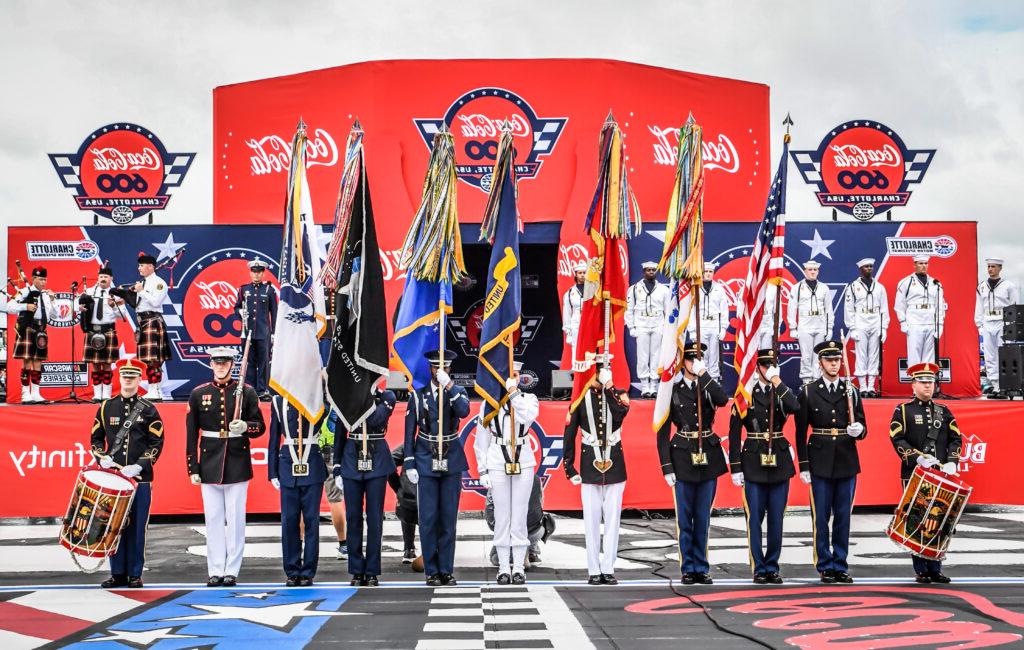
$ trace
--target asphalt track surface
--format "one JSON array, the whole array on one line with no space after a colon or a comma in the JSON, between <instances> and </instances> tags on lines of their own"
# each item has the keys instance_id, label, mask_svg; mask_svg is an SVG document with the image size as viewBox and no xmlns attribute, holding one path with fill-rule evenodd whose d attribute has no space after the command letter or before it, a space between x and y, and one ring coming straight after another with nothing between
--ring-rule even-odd
<instances>
[{"instance_id":1,"label":"asphalt track surface","mask_svg":"<svg viewBox=\"0 0 1024 650\"><path fill-rule=\"evenodd\" d=\"M240 585L233 589L206 589L203 527L198 523L151 523L144 589L107 592L95 587L106 575L79 573L55 541L56 525L0 525L0 648L65 647L102 648L299 648L344 647L389 648L677 648L684 647L731 648L951 648L1024 647L1024 510L969 512L961 522L945 571L955 582L946 586L913 584L909 558L881 534L888 517L880 513L855 513L851 547L852 585L821 585L810 563L810 525L807 511L788 513L782 564L785 585L751 585L742 516L714 516L709 549L715 586L680 586L673 544L674 522L664 519L624 518L617 569L618 586L587 586L582 525L578 519L560 517L554 538L543 548L541 564L530 569L526 587L498 587L488 559L489 539L485 524L477 518L460 519L456 563L459 586L431 589L402 562L398 522L385 523L383 584L376 588L350 588L344 562L334 558L333 528L321 526L321 562L316 584L308 588L284 588L280 560L279 528L269 520L250 522Z\"/></svg>"}]
</instances>

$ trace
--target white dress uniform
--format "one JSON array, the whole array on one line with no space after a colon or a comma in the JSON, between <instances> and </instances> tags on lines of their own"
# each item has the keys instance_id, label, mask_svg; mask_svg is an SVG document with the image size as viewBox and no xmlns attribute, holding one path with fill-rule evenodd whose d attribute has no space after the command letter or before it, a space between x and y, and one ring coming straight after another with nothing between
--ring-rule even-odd
<instances>
[{"instance_id":1,"label":"white dress uniform","mask_svg":"<svg viewBox=\"0 0 1024 650\"><path fill-rule=\"evenodd\" d=\"M943 287L935 280L929 276L912 273L897 284L894 308L901 329L907 336L907 361L908 367L924 362L937 363L935 356L935 341L942 336L947 305L945 301Z\"/></svg>"},{"instance_id":2,"label":"white dress uniform","mask_svg":"<svg viewBox=\"0 0 1024 650\"><path fill-rule=\"evenodd\" d=\"M168 285L155 272L143 280L143 290L137 293L138 301L136 307L136 312L155 312L162 313L162 305L166 298L168 293Z\"/></svg>"},{"instance_id":3,"label":"white dress uniform","mask_svg":"<svg viewBox=\"0 0 1024 650\"><path fill-rule=\"evenodd\" d=\"M994 284L987 279L978 284L974 321L982 335L986 374L990 386L995 390L999 391L999 377L998 362L999 348L1003 341L1003 309L1008 306L1018 304L1019 295L1017 286L1011 281L1000 278ZM986 261L990 263L996 263L995 259Z\"/></svg>"},{"instance_id":4,"label":"white dress uniform","mask_svg":"<svg viewBox=\"0 0 1024 650\"><path fill-rule=\"evenodd\" d=\"M562 328L566 344L571 345L572 353L571 359L575 359L575 350L578 330L580 325L581 312L583 296L583 285L578 285L574 283L565 293L562 300Z\"/></svg>"},{"instance_id":5,"label":"white dress uniform","mask_svg":"<svg viewBox=\"0 0 1024 650\"><path fill-rule=\"evenodd\" d=\"M700 289L700 311L701 343L707 346L704 358L708 373L716 382L721 380L720 355L720 342L725 338L729 323L729 300L722 283L712 280L707 288L703 283ZM687 332L692 339L696 337L696 319L691 308L691 315L687 328Z\"/></svg>"},{"instance_id":6,"label":"white dress uniform","mask_svg":"<svg viewBox=\"0 0 1024 650\"><path fill-rule=\"evenodd\" d=\"M890 319L888 311L887 293L885 287L874 278L868 284L862 277L847 285L844 298L844 316L845 324L853 340L856 358L855 369L861 391L875 392L875 379L879 373L880 349L885 340Z\"/></svg>"},{"instance_id":7,"label":"white dress uniform","mask_svg":"<svg viewBox=\"0 0 1024 650\"><path fill-rule=\"evenodd\" d=\"M664 325L666 303L670 296L670 290L668 286L655 280L648 286L646 279L642 279L627 290L627 304L625 314L625 322L630 334L636 341L636 370L635 375L640 383L642 393L655 393L659 382L657 371L661 347L662 330Z\"/></svg>"},{"instance_id":8,"label":"white dress uniform","mask_svg":"<svg viewBox=\"0 0 1024 650\"><path fill-rule=\"evenodd\" d=\"M536 461L530 441L529 431L539 412L539 402L535 395L518 392L486 426L482 425L484 403L481 404L474 445L478 474L489 476L491 483L490 491L494 507L494 524L493 541L499 560L499 573L525 573L525 559L530 543L527 522L528 507L534 480ZM506 462L516 462L511 445L512 424L508 404L513 414L520 474L506 474ZM509 565L510 551L512 556L511 571Z\"/></svg>"},{"instance_id":9,"label":"white dress uniform","mask_svg":"<svg viewBox=\"0 0 1024 650\"><path fill-rule=\"evenodd\" d=\"M800 348L801 361L799 377L805 383L815 380L822 374L818 356L814 351L815 346L831 337L834 325L834 311L828 286L819 280L812 285L805 279L797 283L790 292L787 310L787 322L791 331L795 331Z\"/></svg>"},{"instance_id":10,"label":"white dress uniform","mask_svg":"<svg viewBox=\"0 0 1024 650\"><path fill-rule=\"evenodd\" d=\"M769 284L765 289L765 301L763 307L763 315L760 328L754 337L755 349L766 349L773 348L773 344L774 334L772 330L773 326L776 300L778 293L778 287L774 284Z\"/></svg>"}]
</instances>

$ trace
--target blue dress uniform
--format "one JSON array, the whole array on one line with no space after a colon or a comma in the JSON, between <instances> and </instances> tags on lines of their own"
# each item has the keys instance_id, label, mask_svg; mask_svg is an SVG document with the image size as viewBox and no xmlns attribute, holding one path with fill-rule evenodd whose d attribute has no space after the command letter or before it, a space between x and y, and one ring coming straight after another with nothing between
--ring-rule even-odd
<instances>
[{"instance_id":1,"label":"blue dress uniform","mask_svg":"<svg viewBox=\"0 0 1024 650\"><path fill-rule=\"evenodd\" d=\"M381 551L384 501L388 476L397 469L385 439L388 421L396 403L396 396L391 390L375 391L373 397L376 408L355 432L351 433L340 427L335 440L333 465L333 476L343 478L347 527L348 571L353 576L351 585L375 586L381 571ZM364 502L367 528L367 537L364 554L363 537ZM366 433L366 452L364 456L362 435Z\"/></svg>"},{"instance_id":2,"label":"blue dress uniform","mask_svg":"<svg viewBox=\"0 0 1024 650\"><path fill-rule=\"evenodd\" d=\"M319 508L323 491L323 486L328 474L317 440L319 427L306 421L281 395L272 398L272 415L268 448L268 472L270 480L278 479L281 499L283 564L288 586L309 586L317 571L319 546ZM295 463L306 465L309 473L296 476L293 471ZM300 518L306 532L304 542L300 534ZM302 439L301 454L298 446Z\"/></svg>"},{"instance_id":3,"label":"blue dress uniform","mask_svg":"<svg viewBox=\"0 0 1024 650\"><path fill-rule=\"evenodd\" d=\"M952 470L954 474L959 461L962 439L955 417L949 408L930 399L926 401L915 397L912 401L899 405L894 411L890 425L891 442L901 459L901 477L904 489L916 465L934 459L935 464L943 465L942 471ZM912 559L917 582L924 584L935 583L949 583L950 579L942 573L942 562L913 555ZM934 381L939 368L936 364L924 362L908 368L908 375L916 381Z\"/></svg>"},{"instance_id":4,"label":"blue dress uniform","mask_svg":"<svg viewBox=\"0 0 1024 650\"><path fill-rule=\"evenodd\" d=\"M782 432L787 419L799 409L799 399L785 384L779 384L775 391L774 415L770 417L772 394L770 383L763 383L758 379L751 391L751 399L745 417L741 418L734 406L730 422L729 441L730 473L742 475L751 567L755 584L781 584L779 561L782 546L783 522L788 496L790 480L795 472L791 447ZM776 362L776 353L772 348L758 351L758 365L772 367ZM762 547L762 524L767 517L767 549ZM744 429L746 433L745 439L741 440Z\"/></svg>"},{"instance_id":5,"label":"blue dress uniform","mask_svg":"<svg viewBox=\"0 0 1024 650\"><path fill-rule=\"evenodd\" d=\"M239 315L244 305L248 315L246 327L251 340L250 350L246 375L246 383L254 388L261 399L269 395L268 387L271 341L277 316L278 298L273 285L268 281L246 283L239 289L234 309ZM249 263L249 268L254 271L267 268L262 263L254 261Z\"/></svg>"},{"instance_id":6,"label":"blue dress uniform","mask_svg":"<svg viewBox=\"0 0 1024 650\"><path fill-rule=\"evenodd\" d=\"M406 471L415 470L418 475L417 494L419 523L425 575L429 586L454 585L455 581L453 575L457 517L461 488L462 473L469 468L459 435L459 422L469 414L470 405L467 393L461 386L453 385L450 390L441 388L433 379L429 385L410 394L405 425L405 450L404 467ZM434 461L438 459L439 444L447 467L443 470L434 470ZM433 366L439 364L437 351L427 355ZM443 417L444 429L439 435L438 426L439 405ZM456 356L448 350L445 357L448 364Z\"/></svg>"},{"instance_id":7,"label":"blue dress uniform","mask_svg":"<svg viewBox=\"0 0 1024 650\"><path fill-rule=\"evenodd\" d=\"M103 402L98 408L91 434L92 453L103 466L112 463L123 468L135 465L142 469L134 478L139 483L128 515L129 522L123 533L116 552L110 558L111 578L101 583L104 588L128 587L137 588L143 586L141 578L145 560L146 537L152 494L153 466L160 454L164 441L162 420L154 404L135 394L126 398L119 394ZM129 360L118 370L122 376L132 373L139 377L147 366L136 360ZM133 418L124 436L119 435L129 418Z\"/></svg>"},{"instance_id":8,"label":"blue dress uniform","mask_svg":"<svg viewBox=\"0 0 1024 650\"><path fill-rule=\"evenodd\" d=\"M866 423L862 399L856 388L843 379L829 380L824 373L821 378L804 385L799 394L799 408L796 415L796 440L800 471L810 473L812 517L816 569L825 583L851 583L847 562L851 516L857 477L860 467L855 437L848 432L849 425L854 422L860 425L861 432L858 437L866 435ZM842 344L829 340L815 346L819 359L834 358L842 355ZM849 415L848 390L854 406L853 418Z\"/></svg>"},{"instance_id":9,"label":"blue dress uniform","mask_svg":"<svg viewBox=\"0 0 1024 650\"><path fill-rule=\"evenodd\" d=\"M717 408L728 404L728 397L718 383L713 380L707 371L696 377L696 390L690 381L683 377L673 388L669 416L657 433L657 444L662 473L672 480L676 511L682 580L684 584L712 584L707 553L711 511L717 487L717 478L727 471L726 458L719 437L711 430ZM689 360L698 358L697 344L703 351L707 345L692 343L687 346L683 356ZM697 405L698 395L701 402L701 418L703 427L698 427Z\"/></svg>"}]
</instances>

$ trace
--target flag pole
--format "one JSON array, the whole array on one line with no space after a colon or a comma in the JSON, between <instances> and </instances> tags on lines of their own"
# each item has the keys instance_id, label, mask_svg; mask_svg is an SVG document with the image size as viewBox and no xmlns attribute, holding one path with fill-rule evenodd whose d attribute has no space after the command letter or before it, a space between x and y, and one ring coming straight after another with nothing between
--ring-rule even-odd
<instances>
[{"instance_id":1,"label":"flag pole","mask_svg":"<svg viewBox=\"0 0 1024 650\"><path fill-rule=\"evenodd\" d=\"M515 423L515 413L511 406L511 400L507 399L507 404L510 420L511 449L512 455L512 462L518 464L517 451L517 433ZM508 335L507 345L508 349L508 364L510 375L514 372L513 334L510 332ZM498 413L499 423L498 429L500 433L500 413Z\"/></svg>"},{"instance_id":2,"label":"flag pole","mask_svg":"<svg viewBox=\"0 0 1024 650\"><path fill-rule=\"evenodd\" d=\"M439 382L438 399L437 403L438 411L438 430L437 434L438 446L438 454L437 458L439 466L444 459L443 420L443 410L442 405L445 386L441 386ZM446 305L439 301L439 369L445 368L445 347Z\"/></svg>"},{"instance_id":3,"label":"flag pole","mask_svg":"<svg viewBox=\"0 0 1024 650\"><path fill-rule=\"evenodd\" d=\"M776 296L773 313L773 327L772 348L775 354L775 360L778 365L780 357L779 350L779 330L781 307L781 281L775 285L776 291ZM770 397L768 427L768 443L769 453L771 450L771 436L774 431L774 425L777 396L777 390L774 383L770 382ZM788 144L791 140L790 131L790 127L793 123L790 114L788 113L783 123L786 129L784 137L784 144ZM788 161L784 161L783 164L788 164Z\"/></svg>"},{"instance_id":4,"label":"flag pole","mask_svg":"<svg viewBox=\"0 0 1024 650\"><path fill-rule=\"evenodd\" d=\"M703 360L701 330L700 293L702 290L702 283L698 284L696 280L691 280L692 293L694 296L694 313L696 317L695 331L696 333L696 349L698 359ZM697 417L698 455L702 457L703 453L702 439L703 425L702 398L699 383L699 376L696 377L694 385L694 394L696 405Z\"/></svg>"}]
</instances>

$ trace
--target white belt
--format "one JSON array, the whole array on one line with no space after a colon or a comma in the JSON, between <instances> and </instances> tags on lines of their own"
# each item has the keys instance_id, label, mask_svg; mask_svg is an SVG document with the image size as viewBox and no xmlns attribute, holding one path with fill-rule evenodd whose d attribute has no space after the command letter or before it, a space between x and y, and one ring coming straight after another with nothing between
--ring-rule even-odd
<instances>
[{"instance_id":1,"label":"white belt","mask_svg":"<svg viewBox=\"0 0 1024 650\"><path fill-rule=\"evenodd\" d=\"M591 445L595 445L599 443L596 435L586 431L582 431L582 440L584 444ZM609 445L613 445L621 441L621 429L612 432L608 437L607 444Z\"/></svg>"},{"instance_id":2,"label":"white belt","mask_svg":"<svg viewBox=\"0 0 1024 650\"><path fill-rule=\"evenodd\" d=\"M313 445L318 444L318 438L313 438L309 438L301 439L302 444L309 446ZM298 446L300 440L296 439L286 439L282 440L282 444L288 446Z\"/></svg>"},{"instance_id":3,"label":"white belt","mask_svg":"<svg viewBox=\"0 0 1024 650\"><path fill-rule=\"evenodd\" d=\"M205 438L215 438L219 439L228 438L239 438L244 436L244 434L234 433L227 431L219 431L201 430L201 436Z\"/></svg>"}]
</instances>

